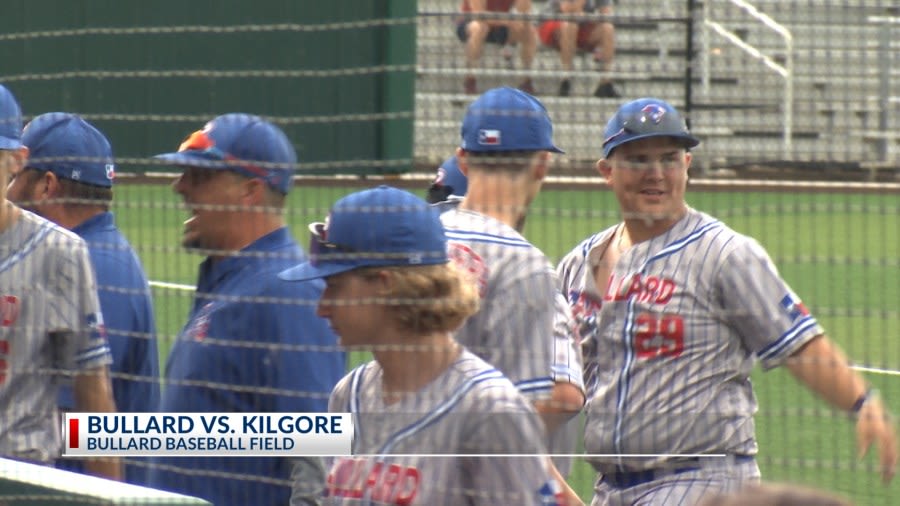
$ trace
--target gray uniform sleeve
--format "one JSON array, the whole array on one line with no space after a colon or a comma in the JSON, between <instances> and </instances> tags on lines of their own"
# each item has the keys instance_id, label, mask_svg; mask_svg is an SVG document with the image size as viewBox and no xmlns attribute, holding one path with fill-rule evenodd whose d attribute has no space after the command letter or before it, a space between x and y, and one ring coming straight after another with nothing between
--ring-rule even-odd
<instances>
[{"instance_id":1,"label":"gray uniform sleeve","mask_svg":"<svg viewBox=\"0 0 900 506\"><path fill-rule=\"evenodd\" d=\"M488 305L481 310L489 319L486 326L486 334L496 343L476 352L504 373L523 395L533 400L548 396L553 386L552 372L554 363L554 327L557 320L555 298L557 293L555 276L551 270L544 270L513 280L502 288L501 294L490 296Z\"/></svg>"},{"instance_id":2,"label":"gray uniform sleeve","mask_svg":"<svg viewBox=\"0 0 900 506\"><path fill-rule=\"evenodd\" d=\"M765 369L779 366L796 351L811 339L825 332L822 328L779 274L775 266L761 245L748 237L726 256L721 267L719 288L723 307L723 313L731 323L735 331L739 333L745 346L756 354Z\"/></svg>"},{"instance_id":3,"label":"gray uniform sleeve","mask_svg":"<svg viewBox=\"0 0 900 506\"><path fill-rule=\"evenodd\" d=\"M334 387L329 398L328 411L341 413L348 412L349 388L350 382L356 369L354 371L342 378Z\"/></svg>"},{"instance_id":4,"label":"gray uniform sleeve","mask_svg":"<svg viewBox=\"0 0 900 506\"><path fill-rule=\"evenodd\" d=\"M61 252L61 258L57 268L60 275L50 277L50 282L56 285L52 288L61 296L58 310L48 312L50 319L47 323L47 328L50 334L56 337L54 345L60 346L58 353L59 361L57 365L64 370L83 370L110 364L111 359L100 309L95 276L85 243L79 239L74 242Z\"/></svg>"},{"instance_id":5,"label":"gray uniform sleeve","mask_svg":"<svg viewBox=\"0 0 900 506\"><path fill-rule=\"evenodd\" d=\"M551 377L555 383L571 383L584 391L583 374L583 361L581 347L574 326L574 319L570 308L562 293L558 292L555 298L554 337L554 359L551 371Z\"/></svg>"},{"instance_id":6,"label":"gray uniform sleeve","mask_svg":"<svg viewBox=\"0 0 900 506\"><path fill-rule=\"evenodd\" d=\"M467 492L468 504L475 505L519 504L524 505L555 504L547 501L556 496L556 485L549 472L543 427L536 412L521 398L508 400L492 407L494 411L482 413L478 417L466 446L479 449L480 455L460 458L464 487ZM485 456L487 452L498 456Z\"/></svg>"},{"instance_id":7,"label":"gray uniform sleeve","mask_svg":"<svg viewBox=\"0 0 900 506\"><path fill-rule=\"evenodd\" d=\"M572 323L573 340L578 348L579 357L581 361L583 386L586 392L591 384L596 372L596 356L598 345L596 338L596 318L592 311L585 306L587 299L582 295L579 283L584 274L584 270L588 268L586 253L588 241L577 246L560 261L557 267L557 274L559 278L559 291L570 312Z\"/></svg>"},{"instance_id":8,"label":"gray uniform sleeve","mask_svg":"<svg viewBox=\"0 0 900 506\"><path fill-rule=\"evenodd\" d=\"M333 458L325 458L305 457L292 460L290 506L316 506L322 504L324 493L324 485L326 481L326 466L331 466ZM349 382L350 374L341 379L334 388L329 399L328 412L347 412L347 396L349 392Z\"/></svg>"},{"instance_id":9,"label":"gray uniform sleeve","mask_svg":"<svg viewBox=\"0 0 900 506\"><path fill-rule=\"evenodd\" d=\"M321 504L324 492L325 474L323 459L316 457L305 457L292 459L290 506L317 506Z\"/></svg>"}]
</instances>

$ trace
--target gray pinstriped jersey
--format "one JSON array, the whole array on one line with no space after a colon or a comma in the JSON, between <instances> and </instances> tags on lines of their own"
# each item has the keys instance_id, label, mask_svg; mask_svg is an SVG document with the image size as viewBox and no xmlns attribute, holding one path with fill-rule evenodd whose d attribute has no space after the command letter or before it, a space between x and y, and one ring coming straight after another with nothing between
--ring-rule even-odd
<instances>
[{"instance_id":1,"label":"gray pinstriped jersey","mask_svg":"<svg viewBox=\"0 0 900 506\"><path fill-rule=\"evenodd\" d=\"M599 291L591 273L605 243L617 227L612 227L582 242L558 265L563 285L579 326L584 345L588 399L586 406L585 450L590 454L665 454L720 453L755 454L757 449L753 419L757 406L748 375L757 359L767 369L778 365L823 330L778 273L767 253L755 240L739 234L704 213L689 209L687 215L665 234L624 251ZM636 468L653 468L664 458L597 458L590 459L600 470L617 463Z\"/></svg>"},{"instance_id":2,"label":"gray pinstriped jersey","mask_svg":"<svg viewBox=\"0 0 900 506\"><path fill-rule=\"evenodd\" d=\"M0 235L0 309L3 315L0 330L0 367L6 366L0 377L0 455L44 462L55 460L60 450L60 430L56 408L59 384L69 372L105 365L111 361L103 332L95 281L85 242L77 236L27 211L22 211L21 217Z\"/></svg>"},{"instance_id":3,"label":"gray pinstriped jersey","mask_svg":"<svg viewBox=\"0 0 900 506\"><path fill-rule=\"evenodd\" d=\"M329 411L354 413L354 457L336 458L329 464L326 504L401 504L405 505L510 504L535 505L556 504L556 487L545 464L542 423L531 406L499 371L468 351L463 351L458 359L443 373L419 391L390 405L383 402L381 366L373 361L358 367L340 381L331 394Z\"/></svg>"},{"instance_id":4,"label":"gray pinstriped jersey","mask_svg":"<svg viewBox=\"0 0 900 506\"><path fill-rule=\"evenodd\" d=\"M485 215L458 209L459 199L443 204L442 220L448 237L451 259L477 277L482 300L480 312L469 318L456 335L457 340L486 361L500 369L528 398L537 399L548 396L554 382L568 382L583 388L580 348L572 333L572 318L558 289L558 279L551 264L542 252L509 226Z\"/></svg>"}]
</instances>

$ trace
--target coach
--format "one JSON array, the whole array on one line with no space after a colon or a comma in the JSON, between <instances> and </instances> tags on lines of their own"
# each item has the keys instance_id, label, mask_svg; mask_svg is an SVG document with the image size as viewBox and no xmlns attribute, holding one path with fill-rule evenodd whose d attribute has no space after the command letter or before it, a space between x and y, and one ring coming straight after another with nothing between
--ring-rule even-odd
<instances>
[{"instance_id":1,"label":"coach","mask_svg":"<svg viewBox=\"0 0 900 506\"><path fill-rule=\"evenodd\" d=\"M337 349L337 338L313 311L323 287L320 282L288 283L277 278L277 273L304 260L306 255L290 235L283 218L285 199L291 186L296 153L282 130L258 117L245 114L228 114L215 118L185 140L177 151L157 157L184 170L173 186L188 208L191 216L184 223L182 246L207 256L200 267L197 288L189 318L169 355L160 412L326 412L329 393L345 371L345 355ZM285 458L206 458L178 457L153 459L149 485L206 499L217 505L288 504L291 492L287 482L294 465L304 468L298 473L309 485L308 503L314 503L324 484L324 471L316 459L291 461Z\"/></svg>"}]
</instances>

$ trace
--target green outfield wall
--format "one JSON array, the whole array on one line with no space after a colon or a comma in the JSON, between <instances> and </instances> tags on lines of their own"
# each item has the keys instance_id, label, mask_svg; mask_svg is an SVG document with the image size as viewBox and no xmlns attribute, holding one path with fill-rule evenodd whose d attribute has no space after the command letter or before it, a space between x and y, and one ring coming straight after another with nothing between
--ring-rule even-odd
<instances>
[{"instance_id":1,"label":"green outfield wall","mask_svg":"<svg viewBox=\"0 0 900 506\"><path fill-rule=\"evenodd\" d=\"M415 1L367 0L193 0L156 0L149 2L110 0L5 0L0 23L0 81L17 95L27 116L58 110L85 114L110 137L120 162L119 171L144 170L148 167L126 161L175 148L185 135L199 128L205 119L227 112L250 112L273 118L284 128L300 153L301 169L318 173L403 172L409 169L412 150L412 122L415 50Z\"/></svg>"}]
</instances>

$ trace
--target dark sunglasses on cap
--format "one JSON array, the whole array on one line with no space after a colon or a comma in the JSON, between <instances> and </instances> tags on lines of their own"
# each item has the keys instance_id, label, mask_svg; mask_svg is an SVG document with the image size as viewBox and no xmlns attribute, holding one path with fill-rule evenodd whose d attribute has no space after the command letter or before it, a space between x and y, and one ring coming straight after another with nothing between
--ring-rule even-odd
<instances>
[{"instance_id":1,"label":"dark sunglasses on cap","mask_svg":"<svg viewBox=\"0 0 900 506\"><path fill-rule=\"evenodd\" d=\"M179 146L178 152L183 152L188 151L197 153L212 160L230 162L235 163L235 167L242 169L249 173L253 177L257 177L265 179L269 177L269 171L245 160L241 160L229 153L224 151L216 146L214 141L205 130L198 130L189 135Z\"/></svg>"},{"instance_id":2,"label":"dark sunglasses on cap","mask_svg":"<svg viewBox=\"0 0 900 506\"><path fill-rule=\"evenodd\" d=\"M308 225L310 234L309 249L310 261L314 266L318 264L319 260L338 260L358 257L358 255L350 255L357 252L354 248L327 241L327 230L324 222L315 222Z\"/></svg>"}]
</instances>

